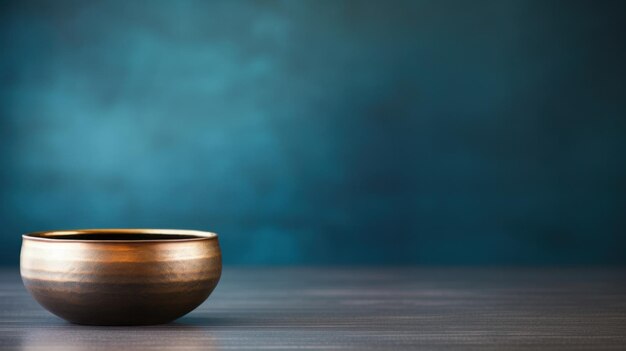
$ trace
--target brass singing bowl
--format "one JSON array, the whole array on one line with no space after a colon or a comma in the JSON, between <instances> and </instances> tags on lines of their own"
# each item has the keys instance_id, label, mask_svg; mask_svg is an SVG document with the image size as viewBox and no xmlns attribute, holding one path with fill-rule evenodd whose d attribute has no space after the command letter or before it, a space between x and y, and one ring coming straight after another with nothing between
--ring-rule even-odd
<instances>
[{"instance_id":1,"label":"brass singing bowl","mask_svg":"<svg viewBox=\"0 0 626 351\"><path fill-rule=\"evenodd\" d=\"M23 235L20 265L22 279L26 288L41 305L54 314L72 323L90 325L150 325L170 322L188 313L204 302L216 286L221 274L221 254L217 235L213 233L187 230L137 229L97 229L93 230L58 231L40 232Z\"/></svg>"}]
</instances>

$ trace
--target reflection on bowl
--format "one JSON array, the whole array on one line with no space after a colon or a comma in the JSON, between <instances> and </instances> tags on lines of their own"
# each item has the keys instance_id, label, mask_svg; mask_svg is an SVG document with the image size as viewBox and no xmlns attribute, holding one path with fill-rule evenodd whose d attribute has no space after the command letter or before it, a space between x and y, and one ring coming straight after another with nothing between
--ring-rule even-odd
<instances>
[{"instance_id":1,"label":"reflection on bowl","mask_svg":"<svg viewBox=\"0 0 626 351\"><path fill-rule=\"evenodd\" d=\"M198 350L209 351L218 349L215 339L209 330L199 327L194 327L175 324L161 326L128 328L106 327L85 327L79 328L69 325L51 327L49 326L44 327L26 328L23 335L19 337L20 351L48 351L52 350L67 351L84 351L117 350L131 351L136 350L186 350L193 351Z\"/></svg>"}]
</instances>

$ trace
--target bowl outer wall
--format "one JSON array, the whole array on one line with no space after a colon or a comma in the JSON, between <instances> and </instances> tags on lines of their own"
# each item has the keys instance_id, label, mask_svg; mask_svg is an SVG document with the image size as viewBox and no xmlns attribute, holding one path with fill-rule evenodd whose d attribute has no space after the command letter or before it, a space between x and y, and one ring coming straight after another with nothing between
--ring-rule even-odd
<instances>
[{"instance_id":1,"label":"bowl outer wall","mask_svg":"<svg viewBox=\"0 0 626 351\"><path fill-rule=\"evenodd\" d=\"M57 239L42 239L24 236L20 260L20 270L25 287L40 304L54 314L73 323L97 325L141 325L165 323L178 318L191 311L206 300L217 284L221 275L221 253L217 236L189 240L137 241L77 241Z\"/></svg>"}]
</instances>

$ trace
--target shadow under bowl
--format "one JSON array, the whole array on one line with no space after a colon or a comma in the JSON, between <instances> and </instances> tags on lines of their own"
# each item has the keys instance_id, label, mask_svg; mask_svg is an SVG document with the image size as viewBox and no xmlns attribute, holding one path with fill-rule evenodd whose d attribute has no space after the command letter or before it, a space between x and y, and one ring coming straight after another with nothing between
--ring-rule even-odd
<instances>
[{"instance_id":1,"label":"shadow under bowl","mask_svg":"<svg viewBox=\"0 0 626 351\"><path fill-rule=\"evenodd\" d=\"M91 325L150 325L170 322L188 313L205 301L218 283L222 269L220 249L217 234L202 231L153 229L93 229L85 230L38 232L23 235L20 263L21 276L26 288L41 305L54 314L72 323Z\"/></svg>"}]
</instances>

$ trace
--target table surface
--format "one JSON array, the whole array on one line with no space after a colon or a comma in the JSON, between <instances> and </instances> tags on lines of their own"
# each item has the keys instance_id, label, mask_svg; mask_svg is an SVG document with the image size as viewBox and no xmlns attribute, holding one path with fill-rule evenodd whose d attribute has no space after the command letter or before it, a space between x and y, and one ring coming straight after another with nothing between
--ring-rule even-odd
<instances>
[{"instance_id":1,"label":"table surface","mask_svg":"<svg viewBox=\"0 0 626 351\"><path fill-rule=\"evenodd\" d=\"M399 350L406 349L441 350L482 350L533 349L552 350L626 349L626 269L574 269L399 268L250 268L224 269L222 280L211 297L195 311L171 324L147 327L93 327L72 325L50 314L38 305L23 288L17 270L0 270L0 349L37 350L89 350L112 349L125 350L146 349L150 350L311 349Z\"/></svg>"}]
</instances>

